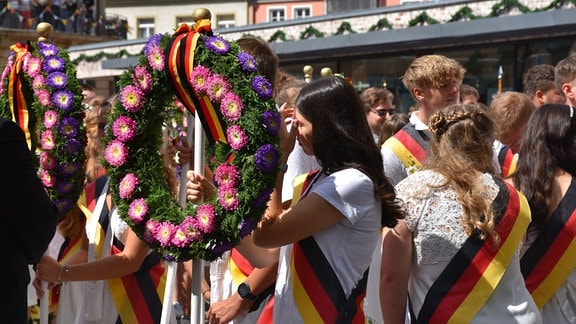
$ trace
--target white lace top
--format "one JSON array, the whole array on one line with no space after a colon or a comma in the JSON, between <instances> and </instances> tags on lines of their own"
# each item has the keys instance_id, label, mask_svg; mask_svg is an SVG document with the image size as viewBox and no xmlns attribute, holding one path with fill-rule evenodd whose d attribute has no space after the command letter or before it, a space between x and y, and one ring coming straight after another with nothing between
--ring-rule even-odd
<instances>
[{"instance_id":1,"label":"white lace top","mask_svg":"<svg viewBox=\"0 0 576 324\"><path fill-rule=\"evenodd\" d=\"M412 231L415 250L415 257L411 269L409 284L409 290L410 298L414 312L418 314L429 289L463 244L468 237L464 230L461 219L463 209L458 201L453 187L429 188L444 183L444 177L437 172L426 170L414 174L401 181L396 187L398 198L402 200L407 214L405 221L408 227ZM540 315L535 304L526 288L520 271L519 260L520 246L496 289L484 306L477 314L472 322L479 323L484 323L495 320L499 323L541 323ZM484 183L486 197L492 200L497 196L500 189L489 174L482 174L481 179Z\"/></svg>"}]
</instances>

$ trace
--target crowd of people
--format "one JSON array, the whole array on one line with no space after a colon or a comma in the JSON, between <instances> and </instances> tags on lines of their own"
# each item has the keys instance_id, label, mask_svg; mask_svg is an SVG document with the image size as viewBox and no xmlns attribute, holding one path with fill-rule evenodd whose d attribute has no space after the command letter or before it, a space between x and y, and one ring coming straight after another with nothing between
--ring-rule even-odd
<instances>
[{"instance_id":1,"label":"crowd of people","mask_svg":"<svg viewBox=\"0 0 576 324\"><path fill-rule=\"evenodd\" d=\"M12 1L0 1L0 27L18 29L27 29L34 28L39 22L47 22L51 24L55 30L78 33L90 34L95 31L95 24L98 20L95 15L96 13L95 0L16 0Z\"/></svg>"},{"instance_id":2,"label":"crowd of people","mask_svg":"<svg viewBox=\"0 0 576 324\"><path fill-rule=\"evenodd\" d=\"M462 83L467 70L457 60L441 55L424 55L414 59L401 78L416 104L408 115L397 111L393 93L377 86L359 92L340 76L327 76L308 82L282 72L277 55L264 41L246 36L237 41L241 49L255 57L259 73L273 81L274 97L285 127L280 127L280 169L266 211L256 229L237 246L207 265L207 275L202 284L202 296L207 302L206 320L211 323L299 323L303 322L374 323L488 323L576 323L576 247L572 243L576 235L576 185L572 175L576 172L576 56L570 56L553 65L534 65L523 75L524 92L506 91L495 95L488 106L481 102L477 89ZM120 219L109 190L106 171L100 162L103 155L101 139L108 122L106 117L116 99L97 96L86 88L87 169L84 201L67 213L55 230L55 216L46 218L40 230L34 243L9 238L9 259L17 259L7 278L13 278L17 298L3 299L2 307L10 304L13 323L25 323L27 264L35 264L34 281L38 298L49 292L40 287L40 281L49 281L56 323L126 323L135 318L159 322L166 271L161 258ZM21 179L9 182L38 190L29 209L12 211L31 218L53 213L34 173L31 159L26 158L23 136L12 122L0 119L0 163L2 176ZM190 317L190 261L180 265L174 302L176 306L171 322L185 323ZM166 158L166 180L176 195L174 156L182 163L191 161L191 145L166 139L161 150ZM211 171L186 173L186 198L193 203L214 194ZM125 305L129 295L143 296L137 315ZM0 196L11 207L18 192L4 187ZM17 235L21 224L13 224L4 236ZM40 256L48 246L49 237L56 255Z\"/></svg>"}]
</instances>

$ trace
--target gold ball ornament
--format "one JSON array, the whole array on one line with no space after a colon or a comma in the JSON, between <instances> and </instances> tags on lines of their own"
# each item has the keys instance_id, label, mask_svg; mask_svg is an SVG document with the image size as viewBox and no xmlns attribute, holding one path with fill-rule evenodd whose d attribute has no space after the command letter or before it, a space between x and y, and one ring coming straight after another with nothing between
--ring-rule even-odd
<instances>
[{"instance_id":1,"label":"gold ball ornament","mask_svg":"<svg viewBox=\"0 0 576 324\"><path fill-rule=\"evenodd\" d=\"M50 24L46 22L42 22L37 25L36 31L39 36L38 38L38 42L44 42L49 41L53 32L53 26Z\"/></svg>"},{"instance_id":2,"label":"gold ball ornament","mask_svg":"<svg viewBox=\"0 0 576 324\"><path fill-rule=\"evenodd\" d=\"M207 19L210 20L211 18L211 11L206 8L198 8L196 9L195 9L192 15L192 17L195 22L203 19Z\"/></svg>"},{"instance_id":3,"label":"gold ball ornament","mask_svg":"<svg viewBox=\"0 0 576 324\"><path fill-rule=\"evenodd\" d=\"M326 77L334 75L333 74L331 68L327 67L325 67L321 69L321 73L320 71L322 77Z\"/></svg>"}]
</instances>

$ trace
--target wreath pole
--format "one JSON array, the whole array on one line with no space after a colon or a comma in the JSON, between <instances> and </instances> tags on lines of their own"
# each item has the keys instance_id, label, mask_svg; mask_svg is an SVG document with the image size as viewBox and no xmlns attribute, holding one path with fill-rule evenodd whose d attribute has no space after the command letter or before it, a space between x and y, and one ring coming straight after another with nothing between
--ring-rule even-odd
<instances>
[{"instance_id":1,"label":"wreath pole","mask_svg":"<svg viewBox=\"0 0 576 324\"><path fill-rule=\"evenodd\" d=\"M191 324L204 324L204 306L201 283L204 276L204 267L203 260L193 260L192 268L191 289ZM203 129L200 118L194 118L194 170L201 175L204 175L204 166L205 161L204 156L204 136ZM188 122L190 126L192 123Z\"/></svg>"}]
</instances>

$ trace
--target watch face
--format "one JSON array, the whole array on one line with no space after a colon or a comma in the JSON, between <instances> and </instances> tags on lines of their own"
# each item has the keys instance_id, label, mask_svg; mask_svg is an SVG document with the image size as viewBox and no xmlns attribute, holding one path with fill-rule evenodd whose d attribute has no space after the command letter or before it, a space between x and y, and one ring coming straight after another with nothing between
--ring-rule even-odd
<instances>
[{"instance_id":1,"label":"watch face","mask_svg":"<svg viewBox=\"0 0 576 324\"><path fill-rule=\"evenodd\" d=\"M250 300L255 300L257 297L251 291L249 286L245 283L241 283L238 287L238 293L242 298Z\"/></svg>"}]
</instances>

